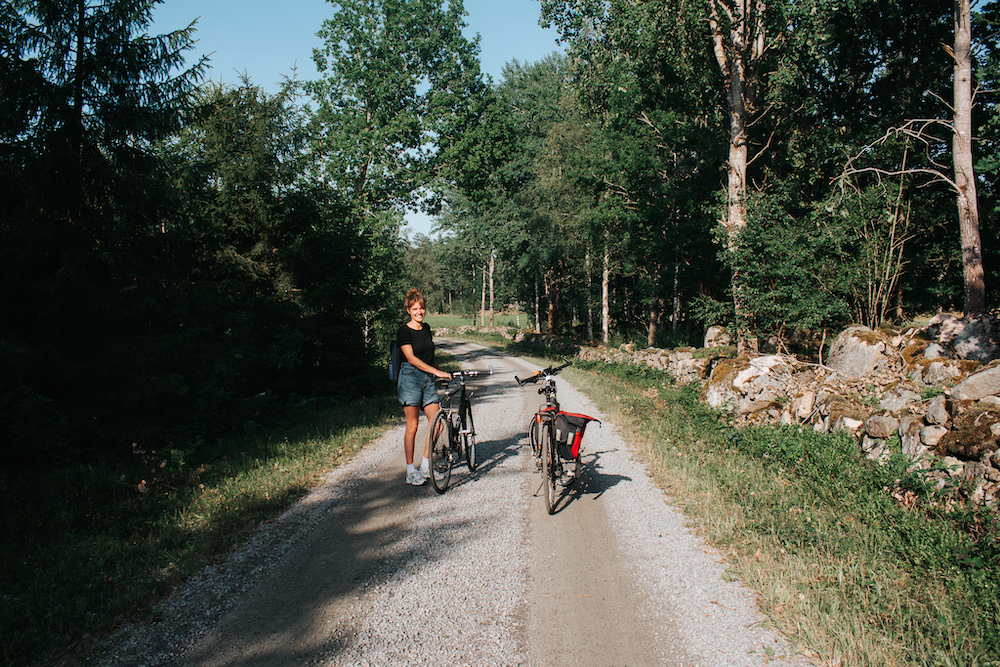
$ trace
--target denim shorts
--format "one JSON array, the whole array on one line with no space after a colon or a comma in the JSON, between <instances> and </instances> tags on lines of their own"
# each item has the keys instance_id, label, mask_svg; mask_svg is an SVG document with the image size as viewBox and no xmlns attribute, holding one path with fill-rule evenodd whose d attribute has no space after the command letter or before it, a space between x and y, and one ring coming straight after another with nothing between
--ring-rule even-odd
<instances>
[{"instance_id":1,"label":"denim shorts","mask_svg":"<svg viewBox=\"0 0 1000 667\"><path fill-rule=\"evenodd\" d=\"M402 406L416 406L421 408L440 402L435 383L435 378L433 374L422 371L407 362L403 362L400 368L399 379L397 390L397 397Z\"/></svg>"}]
</instances>

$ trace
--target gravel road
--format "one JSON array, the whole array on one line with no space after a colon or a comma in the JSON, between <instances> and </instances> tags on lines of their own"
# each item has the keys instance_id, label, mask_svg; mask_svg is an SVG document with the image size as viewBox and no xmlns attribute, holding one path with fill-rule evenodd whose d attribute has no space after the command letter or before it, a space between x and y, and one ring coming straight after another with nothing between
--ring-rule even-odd
<instances>
[{"instance_id":1,"label":"gravel road","mask_svg":"<svg viewBox=\"0 0 1000 667\"><path fill-rule=\"evenodd\" d=\"M275 521L266 524L223 564L205 570L170 597L156 621L130 628L93 665L267 666L301 664L330 666L445 665L482 666L744 666L789 664L787 643L768 629L749 589L724 579L722 558L686 529L682 513L668 505L611 425L584 396L565 382L558 382L562 408L603 418L585 432L583 474L556 515L548 516L526 442L526 423L542 400L533 386L518 387L512 376L531 374L537 367L472 344L438 340L438 345L461 361L464 368L495 368L494 376L475 380L474 410L481 463L475 474L459 466L446 493L403 483L402 424L324 479L321 485Z\"/></svg>"}]
</instances>

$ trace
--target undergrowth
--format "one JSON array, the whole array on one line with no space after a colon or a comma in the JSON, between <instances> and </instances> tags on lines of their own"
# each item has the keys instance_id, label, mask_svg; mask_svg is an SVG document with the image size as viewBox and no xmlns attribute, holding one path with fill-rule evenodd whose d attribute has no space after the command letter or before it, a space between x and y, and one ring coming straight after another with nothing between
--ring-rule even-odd
<instances>
[{"instance_id":1,"label":"undergrowth","mask_svg":"<svg viewBox=\"0 0 1000 667\"><path fill-rule=\"evenodd\" d=\"M285 427L266 432L251 426L244 436L205 445L183 453L148 451L136 446L128 464L80 466L15 475L5 472L0 479L0 600L0 665L36 664L86 654L115 626L153 614L162 597L187 577L241 543L260 522L274 517L307 492L321 473L347 459L384 430L388 418L398 418L398 405L392 395L346 403L305 401L288 417Z\"/></svg>"}]
</instances>

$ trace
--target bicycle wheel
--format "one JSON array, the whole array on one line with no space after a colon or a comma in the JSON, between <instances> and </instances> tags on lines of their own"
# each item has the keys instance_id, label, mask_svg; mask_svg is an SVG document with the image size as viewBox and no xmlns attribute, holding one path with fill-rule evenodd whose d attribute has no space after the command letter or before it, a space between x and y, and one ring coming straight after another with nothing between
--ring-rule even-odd
<instances>
[{"instance_id":1,"label":"bicycle wheel","mask_svg":"<svg viewBox=\"0 0 1000 667\"><path fill-rule=\"evenodd\" d=\"M462 434L468 469L473 472L478 468L478 463L476 457L476 442L474 425L471 408L466 411L466 432Z\"/></svg>"},{"instance_id":2,"label":"bicycle wheel","mask_svg":"<svg viewBox=\"0 0 1000 667\"><path fill-rule=\"evenodd\" d=\"M547 514L554 514L557 497L556 483L557 471L556 462L553 458L559 455L555 450L554 436L552 432L553 424L547 420L541 427L541 455L542 463L541 470Z\"/></svg>"},{"instance_id":3,"label":"bicycle wheel","mask_svg":"<svg viewBox=\"0 0 1000 667\"><path fill-rule=\"evenodd\" d=\"M442 409L436 416L431 426L429 455L430 477L432 485L437 493L442 493L449 487L452 463L451 446L453 435L453 428L446 412Z\"/></svg>"},{"instance_id":4,"label":"bicycle wheel","mask_svg":"<svg viewBox=\"0 0 1000 667\"><path fill-rule=\"evenodd\" d=\"M536 470L539 470L541 466L541 427L540 420L536 417L532 417L528 427L529 442L532 456L535 464Z\"/></svg>"}]
</instances>

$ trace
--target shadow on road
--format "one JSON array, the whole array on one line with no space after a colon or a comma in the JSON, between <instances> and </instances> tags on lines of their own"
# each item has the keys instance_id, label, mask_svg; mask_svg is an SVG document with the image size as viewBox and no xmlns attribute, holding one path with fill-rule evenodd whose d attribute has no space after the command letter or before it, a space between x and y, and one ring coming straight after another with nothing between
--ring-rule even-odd
<instances>
[{"instance_id":1,"label":"shadow on road","mask_svg":"<svg viewBox=\"0 0 1000 667\"><path fill-rule=\"evenodd\" d=\"M616 474L603 472L599 456L601 452L595 452L582 455L579 474L576 480L567 486L561 487L561 492L555 506L554 515L560 512L573 502L588 497L592 500L598 500L604 492L621 482L631 482L631 477ZM541 481L539 478L539 489L535 495L541 494Z\"/></svg>"}]
</instances>

